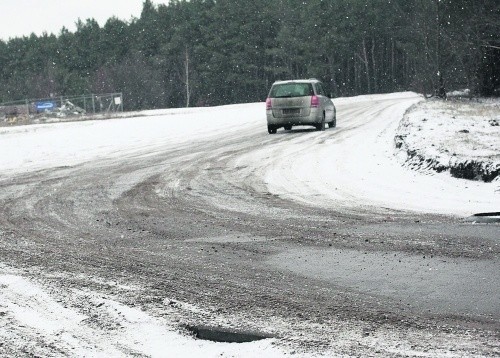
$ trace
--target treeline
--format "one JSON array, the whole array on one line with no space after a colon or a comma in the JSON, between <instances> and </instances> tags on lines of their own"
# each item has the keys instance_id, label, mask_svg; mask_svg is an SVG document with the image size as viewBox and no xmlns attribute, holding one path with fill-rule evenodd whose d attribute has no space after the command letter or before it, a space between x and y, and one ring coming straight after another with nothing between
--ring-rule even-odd
<instances>
[{"instance_id":1,"label":"treeline","mask_svg":"<svg viewBox=\"0 0 500 358\"><path fill-rule=\"evenodd\" d=\"M78 22L74 34L63 28L58 35L32 36L0 41L0 102L29 98L97 93L123 92L126 109L137 109L213 105L264 100L271 83L278 79L317 77L324 81L335 96L340 96L408 90L441 95L447 90L468 88L481 95L499 95L500 81L500 3L496 0L273 0L253 0L249 1L209 0L170 1L168 5L155 5L149 0L145 0L140 18L127 22L111 17L102 28L93 18Z\"/></svg>"}]
</instances>

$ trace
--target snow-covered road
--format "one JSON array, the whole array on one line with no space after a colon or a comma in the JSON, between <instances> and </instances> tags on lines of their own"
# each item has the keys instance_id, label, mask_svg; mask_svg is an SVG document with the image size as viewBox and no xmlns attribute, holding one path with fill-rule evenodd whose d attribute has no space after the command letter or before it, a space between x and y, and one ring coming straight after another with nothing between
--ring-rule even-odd
<instances>
[{"instance_id":1,"label":"snow-covered road","mask_svg":"<svg viewBox=\"0 0 500 358\"><path fill-rule=\"evenodd\" d=\"M475 213L497 211L500 200L499 183L475 182L453 178L447 173L418 173L402 167L395 156L394 135L404 113L411 105L422 100L421 96L411 93L338 98L335 102L338 109L338 127L321 133L306 128L283 131L272 137L265 137L265 115L262 103L207 108L148 111L138 113L137 117L99 121L30 126L0 129L0 160L1 176L48 168L80 164L89 161L135 154L149 154L199 141L215 141L229 136L243 137L256 136L255 140L261 147L237 158L233 167L245 167L259 181L266 185L267 191L285 198L327 208L381 212L387 209L467 216Z\"/></svg>"},{"instance_id":2,"label":"snow-covered road","mask_svg":"<svg viewBox=\"0 0 500 358\"><path fill-rule=\"evenodd\" d=\"M482 342L495 334L499 279L492 274L499 269L496 226L460 224L460 218L477 212L498 211L499 184L454 179L446 173L415 172L401 166L395 155L394 134L407 108L423 99L412 92L337 99L337 127L320 132L307 127L267 134L264 103L205 108L146 111L108 120L0 128L0 339L0 352L8 355L147 356L286 356L297 348L306 356L313 355L319 344L324 355L365 356L377 351L386 356L458 356L482 349L494 353L498 345L482 347ZM195 340L179 327L182 322L254 328L275 334L277 338L236 345ZM435 322L458 322L455 332L436 328ZM469 331L481 321L485 324L476 336Z\"/></svg>"}]
</instances>

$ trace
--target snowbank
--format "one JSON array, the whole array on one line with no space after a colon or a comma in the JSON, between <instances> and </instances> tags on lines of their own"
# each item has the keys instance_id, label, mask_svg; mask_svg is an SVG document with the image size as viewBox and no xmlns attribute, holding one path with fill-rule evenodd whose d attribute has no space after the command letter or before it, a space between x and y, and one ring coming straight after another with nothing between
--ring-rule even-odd
<instances>
[{"instance_id":1,"label":"snowbank","mask_svg":"<svg viewBox=\"0 0 500 358\"><path fill-rule=\"evenodd\" d=\"M439 172L449 172L453 177L488 182L500 180L500 101L486 101L478 102L451 100L452 101L428 100L415 105L406 113L396 133L395 141L402 164L416 170L422 171L433 170Z\"/></svg>"}]
</instances>

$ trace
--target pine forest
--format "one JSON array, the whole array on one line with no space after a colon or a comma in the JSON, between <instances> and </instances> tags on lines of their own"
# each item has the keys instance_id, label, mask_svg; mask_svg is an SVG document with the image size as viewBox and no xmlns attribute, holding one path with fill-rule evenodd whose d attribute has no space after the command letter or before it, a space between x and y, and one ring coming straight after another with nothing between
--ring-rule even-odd
<instances>
[{"instance_id":1,"label":"pine forest","mask_svg":"<svg viewBox=\"0 0 500 358\"><path fill-rule=\"evenodd\" d=\"M471 95L500 96L500 2L496 0L289 0L251 0L247 1L213 0L170 1L167 5L157 5L147 0L143 2L141 16L127 21L111 17L102 27L93 19L78 20L76 32L71 32L64 28L57 34L32 35L0 42L0 103L28 98L47 98L53 96L122 92L126 110L215 105L263 101L272 83L279 79L319 78L334 97L412 90L430 96L445 96L446 91L470 89Z\"/></svg>"}]
</instances>

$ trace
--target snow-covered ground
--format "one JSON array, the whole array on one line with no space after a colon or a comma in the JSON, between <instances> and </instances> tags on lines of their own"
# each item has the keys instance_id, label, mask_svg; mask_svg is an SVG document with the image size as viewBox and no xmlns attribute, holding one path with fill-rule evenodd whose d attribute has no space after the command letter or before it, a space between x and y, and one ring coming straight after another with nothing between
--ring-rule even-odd
<instances>
[{"instance_id":1,"label":"snow-covered ground","mask_svg":"<svg viewBox=\"0 0 500 358\"><path fill-rule=\"evenodd\" d=\"M242 155L234 165L244 164L260 177L268 192L312 205L341 208L369 207L464 216L479 212L500 211L500 180L488 183L454 178L448 172L416 171L402 164L394 140L403 117L408 108L424 100L414 93L387 94L336 99L338 127L324 132L291 130L289 140L280 140L281 130L274 136L267 135L264 103L205 108L140 112L134 117L105 120L0 128L0 179L7 179L16 175L56 167L77 165L106 158L117 158L132 153L144 154L162 151L195 141L221 141L229 134L256 136L263 141L276 140L273 144ZM25 331L36 331L39 336L49 337L77 355L96 355L96 349L106 357L124 351L156 356L168 351L170 356L281 356L287 354L267 340L237 345L197 341L179 334L165 324L139 310L124 306L107 298L95 297L103 311L123 328L108 336L85 324L86 316L63 307L51 296L9 268L0 265L0 340L12 339L11 335L22 337ZM412 132L406 135L407 143L439 159L447 151L466 157L483 157L498 162L500 146L497 126L487 127L478 109L473 124L451 121L447 111L445 120L439 118L449 104L435 102L420 107L413 115L404 119L412 123L404 128L423 128L419 136ZM4 329L13 325L6 319L16 321L17 329L13 331ZM429 123L432 127L416 126L413 122ZM485 128L492 131L483 138ZM469 139L458 141L466 133Z\"/></svg>"},{"instance_id":2,"label":"snow-covered ground","mask_svg":"<svg viewBox=\"0 0 500 358\"><path fill-rule=\"evenodd\" d=\"M43 356L52 351L46 349L45 345L58 348L62 355L69 355L77 357L116 357L137 355L155 357L254 357L258 355L269 357L283 357L286 352L276 347L273 339L244 343L221 343L195 339L177 332L173 325L168 325L166 321L155 318L137 308L127 306L96 293L75 289L73 295L81 300L98 308L99 314L107 323L106 327L98 327L92 324L92 317L63 306L56 296L47 293L34 283L22 277L19 273L0 264L0 342L0 350L16 356L22 356L22 351L39 356ZM12 343L14 347L1 347Z\"/></svg>"},{"instance_id":3,"label":"snow-covered ground","mask_svg":"<svg viewBox=\"0 0 500 358\"><path fill-rule=\"evenodd\" d=\"M448 172L439 173L426 171L415 171L403 166L394 141L400 122L408 108L413 105L422 103L422 97L409 93L399 94L363 96L351 98L341 98L335 102L338 108L338 133L325 137L324 145L295 148L288 143L277 161L265 171L265 178L270 192L313 205L335 208L343 207L350 208L362 205L375 211L381 208L410 211L466 216L476 213L498 211L500 200L500 182L486 183L453 178ZM449 130L445 125L434 128L435 137L414 135L414 143L420 148L429 148L436 137L446 143ZM473 142L455 142L454 149L462 148L462 153L471 153L465 147ZM488 135L488 144L498 144L498 136ZM438 116L440 112L424 111L429 116ZM369 109L363 111L364 106L369 104ZM496 145L497 155L500 147ZM260 159L266 158L264 153Z\"/></svg>"},{"instance_id":4,"label":"snow-covered ground","mask_svg":"<svg viewBox=\"0 0 500 358\"><path fill-rule=\"evenodd\" d=\"M487 181L500 180L500 100L493 99L477 101L452 99L448 101L436 100L430 100L421 102L410 109L401 122L396 135L396 144L399 149L398 154L403 164L408 166L415 170L422 170L449 171L454 177Z\"/></svg>"}]
</instances>

